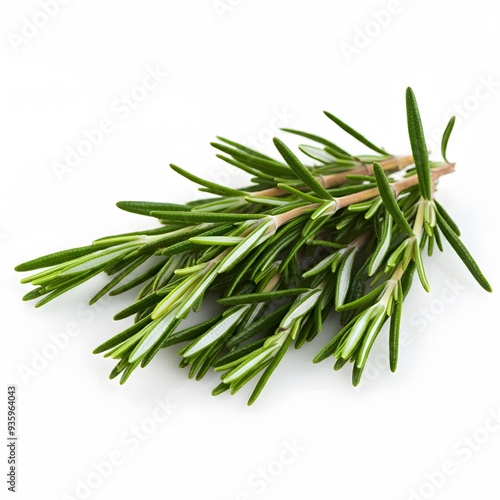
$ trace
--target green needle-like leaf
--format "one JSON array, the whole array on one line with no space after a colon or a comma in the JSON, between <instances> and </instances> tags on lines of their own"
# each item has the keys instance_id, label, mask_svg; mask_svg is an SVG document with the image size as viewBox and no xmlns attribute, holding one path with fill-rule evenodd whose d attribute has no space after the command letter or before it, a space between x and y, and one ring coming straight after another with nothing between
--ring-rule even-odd
<instances>
[{"instance_id":1,"label":"green needle-like leaf","mask_svg":"<svg viewBox=\"0 0 500 500\"><path fill-rule=\"evenodd\" d=\"M376 248L369 262L368 273L369 276L373 276L378 269L381 265L389 249L392 239L392 219L391 214L387 213L384 219L382 226L382 231Z\"/></svg>"},{"instance_id":2,"label":"green needle-like leaf","mask_svg":"<svg viewBox=\"0 0 500 500\"><path fill-rule=\"evenodd\" d=\"M351 302L345 303L335 309L338 311L344 311L353 310L363 305L367 305L377 299L386 286L386 284L382 283L372 290L365 295Z\"/></svg>"},{"instance_id":3,"label":"green needle-like leaf","mask_svg":"<svg viewBox=\"0 0 500 500\"><path fill-rule=\"evenodd\" d=\"M116 203L117 207L125 211L136 214L150 216L153 210L158 211L158 210L167 211L175 211L177 210L184 211L189 208L184 205L169 203L156 202L138 201L120 201Z\"/></svg>"},{"instance_id":4,"label":"green needle-like leaf","mask_svg":"<svg viewBox=\"0 0 500 500\"><path fill-rule=\"evenodd\" d=\"M249 343L236 348L225 354L221 356L213 363L213 367L216 368L229 364L237 360L258 349L262 346L266 339L258 339Z\"/></svg>"},{"instance_id":5,"label":"green needle-like leaf","mask_svg":"<svg viewBox=\"0 0 500 500\"><path fill-rule=\"evenodd\" d=\"M163 265L163 262L160 262L155 265L151 267L138 276L126 283L121 286L110 291L110 295L115 296L130 290L152 278L160 271ZM94 298L91 300L95 300L95 296Z\"/></svg>"},{"instance_id":6,"label":"green needle-like leaf","mask_svg":"<svg viewBox=\"0 0 500 500\"><path fill-rule=\"evenodd\" d=\"M326 146L332 150L332 154L338 158L347 159L354 159L350 154L330 141L314 134L293 129L285 128L281 128L281 130L290 133L304 137Z\"/></svg>"},{"instance_id":7,"label":"green needle-like leaf","mask_svg":"<svg viewBox=\"0 0 500 500\"><path fill-rule=\"evenodd\" d=\"M392 189L382 168L378 163L374 163L373 166L379 192L385 207L395 221L400 227L402 231L407 233L410 237L414 235L413 231L396 201Z\"/></svg>"},{"instance_id":8,"label":"green needle-like leaf","mask_svg":"<svg viewBox=\"0 0 500 500\"><path fill-rule=\"evenodd\" d=\"M435 208L437 208L437 209L450 228L454 231L457 236L460 236L460 229L448 213L444 208L438 201L434 199Z\"/></svg>"},{"instance_id":9,"label":"green needle-like leaf","mask_svg":"<svg viewBox=\"0 0 500 500\"><path fill-rule=\"evenodd\" d=\"M395 372L397 368L398 357L399 353L399 339L400 327L402 311L402 304L403 298L396 302L393 312L391 316L389 336L389 352L390 368L392 372Z\"/></svg>"},{"instance_id":10,"label":"green needle-like leaf","mask_svg":"<svg viewBox=\"0 0 500 500\"><path fill-rule=\"evenodd\" d=\"M179 167L174 164L170 164L170 166L174 171L188 179L192 181L209 189L211 193L217 194L223 196L244 196L246 193L242 191L223 186L201 178Z\"/></svg>"},{"instance_id":11,"label":"green needle-like leaf","mask_svg":"<svg viewBox=\"0 0 500 500\"><path fill-rule=\"evenodd\" d=\"M231 306L245 304L249 304L261 302L267 302L277 300L284 298L294 297L306 292L311 291L307 288L293 288L270 292L257 292L249 294L243 294L219 299L218 303L224 306Z\"/></svg>"},{"instance_id":12,"label":"green needle-like leaf","mask_svg":"<svg viewBox=\"0 0 500 500\"><path fill-rule=\"evenodd\" d=\"M261 393L264 387L268 381L270 377L280 362L288 349L290 345L293 340L291 333L285 341L264 372L251 395L248 401L249 406L253 404Z\"/></svg>"},{"instance_id":13,"label":"green needle-like leaf","mask_svg":"<svg viewBox=\"0 0 500 500\"><path fill-rule=\"evenodd\" d=\"M57 265L68 262L70 261L97 251L102 248L91 245L66 250L53 253L25 262L16 266L15 270L19 272L24 272Z\"/></svg>"},{"instance_id":14,"label":"green needle-like leaf","mask_svg":"<svg viewBox=\"0 0 500 500\"><path fill-rule=\"evenodd\" d=\"M213 236L206 237L202 236L198 236L196 237L190 238L190 241L196 244L204 245L227 246L234 246L241 242L245 238L239 237Z\"/></svg>"},{"instance_id":15,"label":"green needle-like leaf","mask_svg":"<svg viewBox=\"0 0 500 500\"><path fill-rule=\"evenodd\" d=\"M115 320L123 319L152 306L156 304L161 301L161 296L155 294L151 294L135 302L121 311L114 315Z\"/></svg>"},{"instance_id":16,"label":"green needle-like leaf","mask_svg":"<svg viewBox=\"0 0 500 500\"><path fill-rule=\"evenodd\" d=\"M222 144L212 142L211 145L215 148L231 156L236 160L244 163L252 168L257 169L274 176L287 176L290 174L288 167L274 160L270 160L246 153L238 149L234 149Z\"/></svg>"},{"instance_id":17,"label":"green needle-like leaf","mask_svg":"<svg viewBox=\"0 0 500 500\"><path fill-rule=\"evenodd\" d=\"M134 335L140 331L152 321L147 317L136 323L131 326L122 332L121 332L110 339L101 344L96 348L93 351L94 354L98 354L109 350L121 344L126 341Z\"/></svg>"},{"instance_id":18,"label":"green needle-like leaf","mask_svg":"<svg viewBox=\"0 0 500 500\"><path fill-rule=\"evenodd\" d=\"M428 280L426 276L425 269L423 264L421 248L416 239L413 245L413 253L414 259L416 266L417 272L422 285L427 292L430 292L430 286Z\"/></svg>"},{"instance_id":19,"label":"green needle-like leaf","mask_svg":"<svg viewBox=\"0 0 500 500\"><path fill-rule=\"evenodd\" d=\"M349 321L334 337L313 359L313 363L318 363L324 360L333 355L336 350L346 337L357 320L357 316Z\"/></svg>"},{"instance_id":20,"label":"green needle-like leaf","mask_svg":"<svg viewBox=\"0 0 500 500\"><path fill-rule=\"evenodd\" d=\"M197 338L216 324L222 319L222 314L216 316L198 324L184 329L171 334L162 344L162 348L178 344L182 342L189 341L193 340Z\"/></svg>"},{"instance_id":21,"label":"green needle-like leaf","mask_svg":"<svg viewBox=\"0 0 500 500\"><path fill-rule=\"evenodd\" d=\"M357 368L363 369L367 361L369 353L373 345L373 344L385 322L387 320L387 316L385 310L381 310L372 320L362 342L361 346L357 355L356 364ZM357 386L357 383L353 384Z\"/></svg>"},{"instance_id":22,"label":"green needle-like leaf","mask_svg":"<svg viewBox=\"0 0 500 500\"><path fill-rule=\"evenodd\" d=\"M350 286L354 261L357 253L357 249L351 248L346 251L338 269L336 285L335 304L336 310L339 310L344 303L346 297Z\"/></svg>"},{"instance_id":23,"label":"green needle-like leaf","mask_svg":"<svg viewBox=\"0 0 500 500\"><path fill-rule=\"evenodd\" d=\"M427 200L431 200L431 180L430 167L427 147L426 143L419 111L415 96L411 88L407 88L406 95L406 106L408 129L412 152L419 181L422 197Z\"/></svg>"},{"instance_id":24,"label":"green needle-like leaf","mask_svg":"<svg viewBox=\"0 0 500 500\"><path fill-rule=\"evenodd\" d=\"M223 337L228 335L238 324L244 314L248 311L248 307L238 307L231 310L233 313L227 315L218 323L212 327L205 333L193 342L181 350L179 353L185 357L192 356L205 349Z\"/></svg>"},{"instance_id":25,"label":"green needle-like leaf","mask_svg":"<svg viewBox=\"0 0 500 500\"><path fill-rule=\"evenodd\" d=\"M255 150L236 142L220 136L217 136L217 139L244 152L249 154L255 156L271 161L275 162L276 160Z\"/></svg>"},{"instance_id":26,"label":"green needle-like leaf","mask_svg":"<svg viewBox=\"0 0 500 500\"><path fill-rule=\"evenodd\" d=\"M90 299L89 304L92 305L109 292L135 269L149 259L149 256L142 256L135 260L112 280L106 285Z\"/></svg>"},{"instance_id":27,"label":"green needle-like leaf","mask_svg":"<svg viewBox=\"0 0 500 500\"><path fill-rule=\"evenodd\" d=\"M312 203L316 203L324 201L322 199L310 194L311 193L306 193L294 188L293 186L290 186L286 184L280 183L278 183L278 187L283 190L300 198L307 202Z\"/></svg>"},{"instance_id":28,"label":"green needle-like leaf","mask_svg":"<svg viewBox=\"0 0 500 500\"><path fill-rule=\"evenodd\" d=\"M249 326L237 333L227 342L227 347L231 349L238 345L239 345L248 340L256 335L266 331L270 329L274 329L279 323L290 307L290 304L286 304L263 316Z\"/></svg>"},{"instance_id":29,"label":"green needle-like leaf","mask_svg":"<svg viewBox=\"0 0 500 500\"><path fill-rule=\"evenodd\" d=\"M280 139L274 137L273 141L276 147L286 162L290 167L296 176L312 191L317 194L320 198L329 200L333 199L331 195L317 180L314 176L291 151Z\"/></svg>"},{"instance_id":30,"label":"green needle-like leaf","mask_svg":"<svg viewBox=\"0 0 500 500\"><path fill-rule=\"evenodd\" d=\"M153 211L152 215L162 220L167 220L170 222L182 222L187 224L191 224L211 222L217 223L234 222L239 222L258 219L266 216L262 214L224 213L213 212L191 211Z\"/></svg>"},{"instance_id":31,"label":"green needle-like leaf","mask_svg":"<svg viewBox=\"0 0 500 500\"><path fill-rule=\"evenodd\" d=\"M36 308L40 307L46 304L62 294L79 285L90 279L100 273L103 269L102 265L101 267L79 274L66 282L61 286L56 288L50 293L45 296L45 297L35 304Z\"/></svg>"},{"instance_id":32,"label":"green needle-like leaf","mask_svg":"<svg viewBox=\"0 0 500 500\"><path fill-rule=\"evenodd\" d=\"M342 121L331 113L324 110L324 114L346 132L363 144L369 148L383 155L390 155L386 151L381 148L377 146L362 135L344 122Z\"/></svg>"},{"instance_id":33,"label":"green needle-like leaf","mask_svg":"<svg viewBox=\"0 0 500 500\"><path fill-rule=\"evenodd\" d=\"M456 118L452 116L449 121L447 125L443 134L441 145L441 151L443 158L446 162L448 162L447 155L447 147L449 139L454 127Z\"/></svg>"},{"instance_id":34,"label":"green needle-like leaf","mask_svg":"<svg viewBox=\"0 0 500 500\"><path fill-rule=\"evenodd\" d=\"M492 292L491 286L484 276L476 262L473 258L468 250L457 235L449 225L440 212L438 210L436 213L438 225L445 237L479 284L488 292Z\"/></svg>"}]
</instances>

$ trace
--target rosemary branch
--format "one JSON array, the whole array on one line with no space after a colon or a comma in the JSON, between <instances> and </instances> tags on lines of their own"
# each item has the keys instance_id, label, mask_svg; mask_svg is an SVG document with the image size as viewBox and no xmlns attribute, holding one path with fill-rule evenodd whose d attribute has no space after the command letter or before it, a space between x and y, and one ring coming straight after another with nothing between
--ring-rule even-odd
<instances>
[{"instance_id":1,"label":"rosemary branch","mask_svg":"<svg viewBox=\"0 0 500 500\"><path fill-rule=\"evenodd\" d=\"M315 143L299 145L299 150L314 163L306 165L278 137L273 140L281 159L276 159L222 137L214 144L219 158L251 175L250 185L237 189L203 179L171 163L173 171L197 184L213 197L176 204L166 202L122 201L117 204L120 209L159 220L158 228L99 238L87 246L56 252L18 265L16 271L38 271L21 281L35 286L22 299L36 301L37 308L102 272L113 278L90 299L93 304L106 294L117 295L141 286L134 302L115 315L115 319L133 318L132 324L96 348L94 352L117 360L109 378L119 377L123 384L137 367L146 367L162 348L180 344L181 367L189 367L188 376L201 380L211 369L221 373L221 381L212 394L235 393L260 374L248 403L253 404L291 345L298 348L316 338L331 313L339 314L342 328L329 339L313 361L334 357L336 371L351 360L353 385L359 383L372 346L386 322L390 319L389 354L391 371L396 371L402 306L416 272L424 289L431 289L424 268L424 249L430 257L436 247L443 252L442 238L447 239L481 287L490 292L492 288L461 240L458 226L436 199L436 187L441 177L455 171L455 164L447 160L447 147L454 123L453 117L446 127L441 146L442 162L430 161L416 100L411 88L406 91L407 124L412 155L394 156L327 111L325 116L373 153L354 155L325 138L306 132L284 129ZM182 325L187 316L196 314L210 294L217 295L220 311L209 319L189 327Z\"/></svg>"}]
</instances>

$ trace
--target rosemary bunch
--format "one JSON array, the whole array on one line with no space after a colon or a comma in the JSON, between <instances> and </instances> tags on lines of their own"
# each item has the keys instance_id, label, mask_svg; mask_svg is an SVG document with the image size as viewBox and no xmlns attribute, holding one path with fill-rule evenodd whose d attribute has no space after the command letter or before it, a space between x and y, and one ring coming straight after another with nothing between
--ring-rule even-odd
<instances>
[{"instance_id":1,"label":"rosemary bunch","mask_svg":"<svg viewBox=\"0 0 500 500\"><path fill-rule=\"evenodd\" d=\"M332 310L340 314L341 330L329 336L314 362L334 357L334 369L339 369L349 361L353 364L353 384L358 385L372 346L385 323L389 320L390 368L396 371L402 306L415 272L425 290L430 289L423 262L423 252L431 256L435 247L442 251L445 237L484 290L492 289L460 239L457 225L434 197L439 178L454 171L455 165L447 161L446 150L455 119L451 119L442 137L442 161L430 161L413 90L407 88L406 103L411 155L400 157L388 153L330 113L325 113L335 124L371 150L371 154L353 155L329 140L307 132L283 129L315 143L298 147L313 162L307 166L278 138L273 139L279 156L278 160L222 137L213 145L219 152L216 156L251 175L249 185L238 190L200 178L173 164L172 170L197 184L213 197L183 203L121 201L116 205L123 210L159 219L159 228L99 238L90 245L50 254L16 266L17 271L43 270L21 280L36 287L24 296L24 300L37 299L36 308L102 272L113 278L89 301L93 303L106 294L116 295L141 286L135 301L116 315L115 319L133 317L133 324L94 350L117 361L109 377L118 377L123 384L137 366L146 366L162 348L180 344L181 367L188 367L188 376L200 379L211 369L221 373L221 382L212 393L235 392L260 374L248 404L253 403L292 344L298 349L321 333L323 324ZM182 321L200 308L208 295L214 293L218 298L220 313L204 322L186 328Z\"/></svg>"}]
</instances>

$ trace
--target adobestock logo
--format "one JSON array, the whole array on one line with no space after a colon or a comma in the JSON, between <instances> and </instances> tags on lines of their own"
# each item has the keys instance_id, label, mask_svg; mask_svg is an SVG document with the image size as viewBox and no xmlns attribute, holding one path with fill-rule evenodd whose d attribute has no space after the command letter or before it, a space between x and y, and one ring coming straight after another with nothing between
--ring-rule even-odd
<instances>
[{"instance_id":1,"label":"adobestock logo","mask_svg":"<svg viewBox=\"0 0 500 500\"><path fill-rule=\"evenodd\" d=\"M417 311L413 312L410 316L409 323L412 328L411 331L400 330L399 345L400 351L413 344L415 329L417 334L424 333L429 327L429 325L436 321L445 311L446 307L455 302L468 288L460 283L457 279L445 281L445 285L437 297L432 299L427 305L419 307ZM356 392L360 392L366 389L378 379L382 373L388 373L390 368L389 361L389 349L387 343L384 343L381 351L376 353L372 353L365 366L361 380L355 390Z\"/></svg>"},{"instance_id":2,"label":"adobestock logo","mask_svg":"<svg viewBox=\"0 0 500 500\"><path fill-rule=\"evenodd\" d=\"M289 126L296 117L295 115L290 112L286 106L284 106L280 109L274 108L272 111L272 115L266 126L260 129L257 133L246 138L246 144L250 147L258 150L264 146L271 144L273 139L281 128ZM272 151L275 151L274 146Z\"/></svg>"},{"instance_id":3,"label":"adobestock logo","mask_svg":"<svg viewBox=\"0 0 500 500\"><path fill-rule=\"evenodd\" d=\"M442 315L448 305L452 304L461 295L467 290L467 286L461 285L455 278L453 282L449 280L445 280L445 285L438 297L434 298L425 306L419 307L418 311L414 313L410 316L410 325L416 329L418 333L422 333L427 330L429 324L434 322L438 317Z\"/></svg>"},{"instance_id":4,"label":"adobestock logo","mask_svg":"<svg viewBox=\"0 0 500 500\"><path fill-rule=\"evenodd\" d=\"M243 0L216 0L211 3L220 20L223 21L228 13L232 13L235 9L243 3Z\"/></svg>"},{"instance_id":5,"label":"adobestock logo","mask_svg":"<svg viewBox=\"0 0 500 500\"><path fill-rule=\"evenodd\" d=\"M257 472L250 476L248 483L251 487L255 488L257 493L260 494L264 492L270 484L272 484L277 478L283 474L287 466L293 463L306 448L293 439L291 442L287 441L283 441L283 447L279 453L277 458L272 460L264 467L259 468Z\"/></svg>"},{"instance_id":6,"label":"adobestock logo","mask_svg":"<svg viewBox=\"0 0 500 500\"><path fill-rule=\"evenodd\" d=\"M354 57L358 55L372 44L373 40L379 36L391 23L394 17L400 14L404 10L400 0L389 0L385 7L379 10L372 10L370 14L371 19L362 26L357 26L354 30L354 35L349 42L344 41L340 44L340 48L347 62L350 63Z\"/></svg>"},{"instance_id":7,"label":"adobestock logo","mask_svg":"<svg viewBox=\"0 0 500 500\"><path fill-rule=\"evenodd\" d=\"M478 109L482 101L489 99L496 91L497 88L500 87L500 81L496 80L495 77L490 74L486 79L483 75L478 77L478 81L472 93L464 97L463 102L455 103L450 109L445 112L448 117L455 115L457 119L456 125L460 125L460 120L467 119L470 115Z\"/></svg>"},{"instance_id":8,"label":"adobestock logo","mask_svg":"<svg viewBox=\"0 0 500 500\"><path fill-rule=\"evenodd\" d=\"M135 109L136 109L146 100L153 90L157 89L160 85L167 78L168 74L157 64L155 68L148 66L140 82L129 90L129 92L123 93L111 102L110 107L112 114L100 120L97 125L89 129L83 129L78 140L72 145L67 145L64 160L60 161L56 161L52 163L52 168L55 175L59 181L63 180L64 176L75 171L78 166L100 146L104 143L106 137L115 131L120 121L124 121L129 118Z\"/></svg>"},{"instance_id":9,"label":"adobestock logo","mask_svg":"<svg viewBox=\"0 0 500 500\"><path fill-rule=\"evenodd\" d=\"M390 358L389 347L386 341L380 352L371 354L366 364L359 384L355 387L353 389L358 393L369 387L380 378L382 373L390 373ZM409 332L401 329L399 337L399 350L406 348L413 343L413 339Z\"/></svg>"},{"instance_id":10,"label":"adobestock logo","mask_svg":"<svg viewBox=\"0 0 500 500\"><path fill-rule=\"evenodd\" d=\"M22 17L22 25L19 33L10 32L7 36L13 50L18 53L23 46L29 43L29 41L36 37L43 28L59 13L61 7L67 4L72 0L40 0L39 5L40 9L33 14L30 18L26 17Z\"/></svg>"},{"instance_id":11,"label":"adobestock logo","mask_svg":"<svg viewBox=\"0 0 500 500\"><path fill-rule=\"evenodd\" d=\"M430 498L444 486L451 477L457 473L460 469L465 464L490 441L490 439L500 431L500 407L495 408L490 408L487 415L480 426L476 427L471 433L466 433L452 445L452 455L448 458L440 463L438 467L424 473L425 480L419 486L408 490L408 500L426 500Z\"/></svg>"},{"instance_id":12,"label":"adobestock logo","mask_svg":"<svg viewBox=\"0 0 500 500\"><path fill-rule=\"evenodd\" d=\"M254 493L259 496L266 491L280 476L284 474L286 468L292 464L306 451L306 447L298 443L295 438L290 440L286 440L282 442L282 447L275 459L270 460L265 466L261 467L254 473L249 476L248 481L248 485L253 489L253 493L241 492L235 497L235 500L249 500L254 497Z\"/></svg>"},{"instance_id":13,"label":"adobestock logo","mask_svg":"<svg viewBox=\"0 0 500 500\"><path fill-rule=\"evenodd\" d=\"M83 302L76 308L76 315L82 320L67 322L63 329L58 332L49 334L49 341L39 348L31 348L29 360L18 365L17 370L20 377L27 386L39 377L53 361L60 357L61 353L70 345L73 339L81 334L84 325L92 322L111 302L110 296L105 296L90 307L87 302Z\"/></svg>"},{"instance_id":14,"label":"adobestock logo","mask_svg":"<svg viewBox=\"0 0 500 500\"><path fill-rule=\"evenodd\" d=\"M79 335L81 331L76 322L69 322L62 331L53 334L49 334L50 341L39 349L31 349L31 358L29 364L20 364L18 367L18 372L24 383L29 384L32 378L37 378L40 373L45 370L51 361L59 356L59 355L70 343L71 339Z\"/></svg>"},{"instance_id":15,"label":"adobestock logo","mask_svg":"<svg viewBox=\"0 0 500 500\"><path fill-rule=\"evenodd\" d=\"M477 82L474 86L473 90L458 101L454 103L443 113L442 126L435 128L431 134L429 147L432 151L439 152L444 128L452 115L456 117L454 132L458 129L478 111L483 106L485 102L489 100L496 94L497 90L500 86L500 82L495 75L490 74L486 77L481 75L477 77Z\"/></svg>"},{"instance_id":16,"label":"adobestock logo","mask_svg":"<svg viewBox=\"0 0 500 500\"><path fill-rule=\"evenodd\" d=\"M149 415L142 419L137 425L133 425L121 435L119 446L106 454L106 458L91 462L91 471L82 477L76 477L74 489L71 494L65 493L61 495L61 500L85 500L90 498L96 490L100 488L114 473L117 468L125 463L130 454L134 452L171 417L178 408L178 406L170 402L169 398L163 399L157 398L155 401L156 405L152 410Z\"/></svg>"},{"instance_id":17,"label":"adobestock logo","mask_svg":"<svg viewBox=\"0 0 500 500\"><path fill-rule=\"evenodd\" d=\"M292 112L291 113L286 105L280 108L273 108L271 111L271 116L268 120L266 125L254 133L241 140L243 144L258 151L262 151L267 146L271 145L273 139L282 127L288 127L296 117ZM217 169L210 172L204 176L209 181L225 186L229 187L234 185L234 179L240 175L241 171L239 168L226 162L222 162ZM211 198L212 194L201 191L193 184L192 198ZM272 152L276 151L273 145Z\"/></svg>"}]
</instances>

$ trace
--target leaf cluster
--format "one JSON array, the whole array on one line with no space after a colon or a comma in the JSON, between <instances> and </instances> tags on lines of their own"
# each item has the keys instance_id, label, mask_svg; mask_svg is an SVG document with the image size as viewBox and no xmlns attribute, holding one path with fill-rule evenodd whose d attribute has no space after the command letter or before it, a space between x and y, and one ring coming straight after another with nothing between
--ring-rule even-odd
<instances>
[{"instance_id":1,"label":"leaf cluster","mask_svg":"<svg viewBox=\"0 0 500 500\"><path fill-rule=\"evenodd\" d=\"M134 302L114 316L116 320L133 317L132 324L94 350L117 361L110 375L124 383L137 367L146 367L160 350L177 344L181 367L186 367L190 378L202 379L211 369L220 374L220 383L212 393L235 392L259 376L248 403L254 402L292 344L297 349L316 338L331 312L340 315L341 328L339 332L324 331L325 344L313 361L318 362L333 357L336 371L350 361L354 386L359 383L371 349L385 323L389 322L389 351L391 371L396 369L403 302L410 290L415 271L424 289L430 289L424 266L424 252L431 256L436 246L442 252L444 236L484 290L492 289L460 238L459 228L435 198L437 178L453 170L446 153L454 119L447 125L442 142L442 162L430 162L418 107L412 89L406 91L408 130L412 155L406 164L327 111L326 116L371 152L354 156L331 141L311 133L289 129L283 130L314 142L298 146L308 162L304 163L284 142L275 137L276 159L220 136L213 145L219 158L250 175L250 184L237 190L199 177L172 163L171 168L178 174L199 185L199 190L212 196L182 204L123 200L116 205L124 211L158 219L158 228L96 239L91 245L50 254L16 266L16 271L39 271L21 281L35 286L23 298L36 301L37 308L102 272L110 276L110 281L93 296L91 304L107 294L116 295L140 287ZM184 319L195 315L209 295L216 297L220 310L213 318L185 327ZM409 167L406 175L397 174L404 166Z\"/></svg>"}]
</instances>

